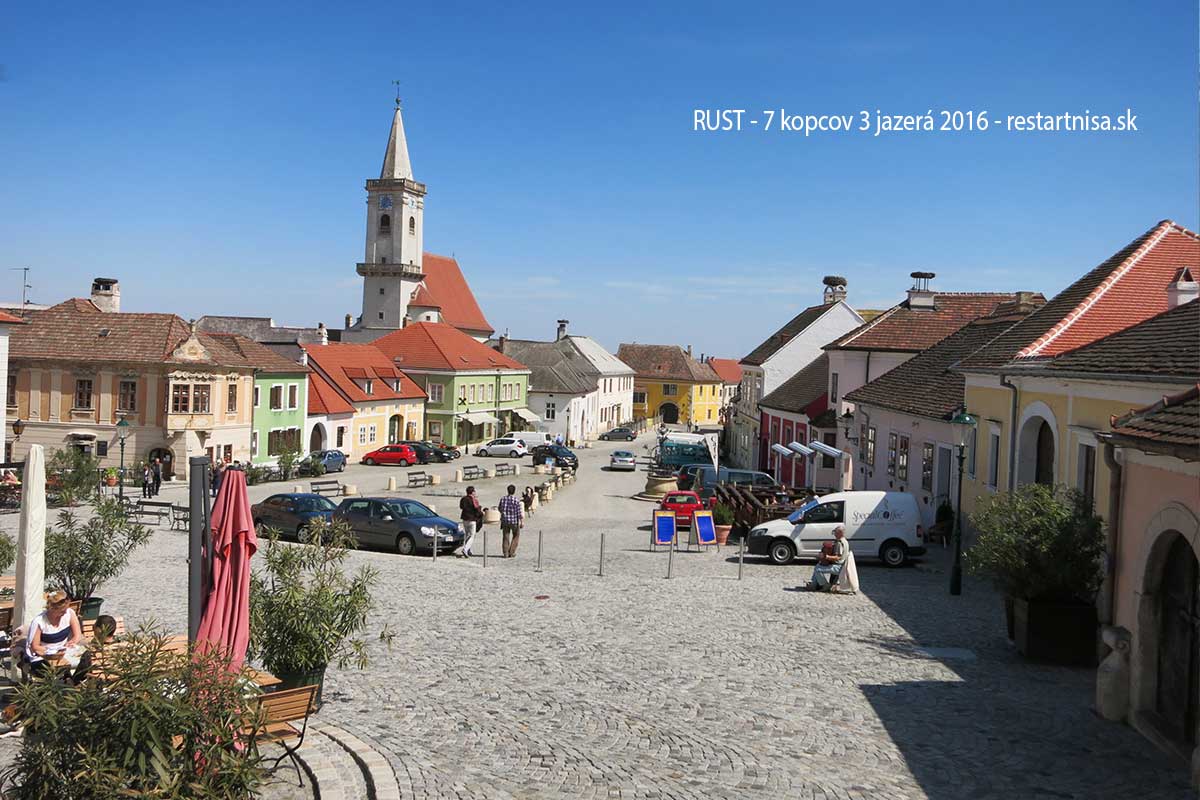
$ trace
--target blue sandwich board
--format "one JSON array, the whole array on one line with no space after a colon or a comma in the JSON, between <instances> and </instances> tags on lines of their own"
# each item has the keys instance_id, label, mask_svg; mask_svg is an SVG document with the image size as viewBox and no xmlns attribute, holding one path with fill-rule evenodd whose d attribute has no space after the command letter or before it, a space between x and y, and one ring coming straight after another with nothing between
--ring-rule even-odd
<instances>
[{"instance_id":1,"label":"blue sandwich board","mask_svg":"<svg viewBox=\"0 0 1200 800\"><path fill-rule=\"evenodd\" d=\"M715 528L712 511L694 511L692 519L692 529L697 543L701 546L712 546L717 544Z\"/></svg>"},{"instance_id":2,"label":"blue sandwich board","mask_svg":"<svg viewBox=\"0 0 1200 800\"><path fill-rule=\"evenodd\" d=\"M652 541L652 546L672 546L676 536L676 519L673 511L655 511L653 520Z\"/></svg>"}]
</instances>

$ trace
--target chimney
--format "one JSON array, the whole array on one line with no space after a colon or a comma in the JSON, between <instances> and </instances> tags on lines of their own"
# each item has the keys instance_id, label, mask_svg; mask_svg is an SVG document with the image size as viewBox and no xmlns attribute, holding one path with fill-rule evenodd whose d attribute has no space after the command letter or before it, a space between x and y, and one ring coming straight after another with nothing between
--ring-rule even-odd
<instances>
[{"instance_id":1,"label":"chimney","mask_svg":"<svg viewBox=\"0 0 1200 800\"><path fill-rule=\"evenodd\" d=\"M120 292L118 279L112 278L95 277L91 289L91 300L101 311L115 313L120 312Z\"/></svg>"},{"instance_id":2,"label":"chimney","mask_svg":"<svg viewBox=\"0 0 1200 800\"><path fill-rule=\"evenodd\" d=\"M318 323L317 330L320 345L327 345L329 340L328 330L327 329L323 322Z\"/></svg>"},{"instance_id":3,"label":"chimney","mask_svg":"<svg viewBox=\"0 0 1200 800\"><path fill-rule=\"evenodd\" d=\"M557 321L556 341L563 339L567 334L567 327L569 323L569 320L561 319Z\"/></svg>"},{"instance_id":4,"label":"chimney","mask_svg":"<svg viewBox=\"0 0 1200 800\"><path fill-rule=\"evenodd\" d=\"M823 278L823 283L825 287L823 294L823 302L827 305L846 301L847 281L844 277L840 276L829 275Z\"/></svg>"},{"instance_id":5,"label":"chimney","mask_svg":"<svg viewBox=\"0 0 1200 800\"><path fill-rule=\"evenodd\" d=\"M689 344L686 349L686 353L689 358L693 357L692 356L692 346Z\"/></svg>"},{"instance_id":6,"label":"chimney","mask_svg":"<svg viewBox=\"0 0 1200 800\"><path fill-rule=\"evenodd\" d=\"M1168 300L1168 308L1172 309L1196 299L1200 294L1200 284L1194 278L1188 267L1180 267L1172 282L1167 286Z\"/></svg>"},{"instance_id":7,"label":"chimney","mask_svg":"<svg viewBox=\"0 0 1200 800\"><path fill-rule=\"evenodd\" d=\"M352 322L352 315L348 313L345 316L345 329L348 330L351 328Z\"/></svg>"},{"instance_id":8,"label":"chimney","mask_svg":"<svg viewBox=\"0 0 1200 800\"><path fill-rule=\"evenodd\" d=\"M504 333L499 337L496 349L499 353L504 354L506 353L506 347L508 339L507 333Z\"/></svg>"},{"instance_id":9,"label":"chimney","mask_svg":"<svg viewBox=\"0 0 1200 800\"><path fill-rule=\"evenodd\" d=\"M298 361L299 365L308 366L308 355L306 350L302 346L300 349L300 355Z\"/></svg>"},{"instance_id":10,"label":"chimney","mask_svg":"<svg viewBox=\"0 0 1200 800\"><path fill-rule=\"evenodd\" d=\"M914 280L914 286L908 290L908 304L910 309L927 309L931 310L935 308L935 295L929 285L931 280L937 276L933 272L913 272L909 274Z\"/></svg>"}]
</instances>

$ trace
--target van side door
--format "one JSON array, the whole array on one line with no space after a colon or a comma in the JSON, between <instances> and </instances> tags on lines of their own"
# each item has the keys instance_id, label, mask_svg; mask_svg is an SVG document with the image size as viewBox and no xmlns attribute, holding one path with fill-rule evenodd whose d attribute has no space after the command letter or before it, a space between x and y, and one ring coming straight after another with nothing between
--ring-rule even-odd
<instances>
[{"instance_id":1,"label":"van side door","mask_svg":"<svg viewBox=\"0 0 1200 800\"><path fill-rule=\"evenodd\" d=\"M834 539L833 530L844 522L845 510L845 502L840 500L821 503L807 511L798 526L794 529L793 538L800 554L814 555L820 552L823 543Z\"/></svg>"}]
</instances>

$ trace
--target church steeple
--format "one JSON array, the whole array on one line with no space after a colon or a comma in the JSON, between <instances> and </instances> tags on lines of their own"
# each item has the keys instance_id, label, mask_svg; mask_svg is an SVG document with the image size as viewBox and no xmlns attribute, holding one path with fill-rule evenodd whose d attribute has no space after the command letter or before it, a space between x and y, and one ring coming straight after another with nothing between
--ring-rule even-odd
<instances>
[{"instance_id":1,"label":"church steeple","mask_svg":"<svg viewBox=\"0 0 1200 800\"><path fill-rule=\"evenodd\" d=\"M400 100L397 98L389 139L380 176L382 180L414 179L408 151L401 110Z\"/></svg>"}]
</instances>

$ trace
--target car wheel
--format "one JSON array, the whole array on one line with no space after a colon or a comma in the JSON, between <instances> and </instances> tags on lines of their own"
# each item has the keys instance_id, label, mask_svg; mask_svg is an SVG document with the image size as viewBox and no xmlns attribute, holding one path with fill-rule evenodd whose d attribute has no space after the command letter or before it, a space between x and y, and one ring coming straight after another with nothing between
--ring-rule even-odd
<instances>
[{"instance_id":1,"label":"car wheel","mask_svg":"<svg viewBox=\"0 0 1200 800\"><path fill-rule=\"evenodd\" d=\"M518 458L520 457L520 453L516 450L512 450L509 454L511 458Z\"/></svg>"},{"instance_id":2,"label":"car wheel","mask_svg":"<svg viewBox=\"0 0 1200 800\"><path fill-rule=\"evenodd\" d=\"M296 541L302 543L308 538L309 532L309 526L302 524L296 528Z\"/></svg>"},{"instance_id":3,"label":"car wheel","mask_svg":"<svg viewBox=\"0 0 1200 800\"><path fill-rule=\"evenodd\" d=\"M407 467L410 465L408 461L407 460L402 458L398 461L398 465L402 467Z\"/></svg>"},{"instance_id":4,"label":"car wheel","mask_svg":"<svg viewBox=\"0 0 1200 800\"><path fill-rule=\"evenodd\" d=\"M785 565L790 563L794 560L796 553L795 546L791 541L784 539L777 539L770 545L769 554L772 562L779 565Z\"/></svg>"},{"instance_id":5,"label":"car wheel","mask_svg":"<svg viewBox=\"0 0 1200 800\"><path fill-rule=\"evenodd\" d=\"M337 471L340 473L340 472L344 472L346 465L344 461L339 467Z\"/></svg>"},{"instance_id":6,"label":"car wheel","mask_svg":"<svg viewBox=\"0 0 1200 800\"><path fill-rule=\"evenodd\" d=\"M476 452L476 456L479 457L484 457L488 455L488 454L486 450L481 448Z\"/></svg>"},{"instance_id":7,"label":"car wheel","mask_svg":"<svg viewBox=\"0 0 1200 800\"><path fill-rule=\"evenodd\" d=\"M403 555L413 555L416 550L415 540L408 534L401 534L396 541L396 549L398 554Z\"/></svg>"},{"instance_id":8,"label":"car wheel","mask_svg":"<svg viewBox=\"0 0 1200 800\"><path fill-rule=\"evenodd\" d=\"M376 462L375 461L375 460L371 458L367 458L365 459L364 460L364 464L368 466L374 466Z\"/></svg>"},{"instance_id":9,"label":"car wheel","mask_svg":"<svg viewBox=\"0 0 1200 800\"><path fill-rule=\"evenodd\" d=\"M885 542L880 551L880 558L887 567L900 567L907 563L908 557L907 547L902 541L893 539Z\"/></svg>"}]
</instances>

